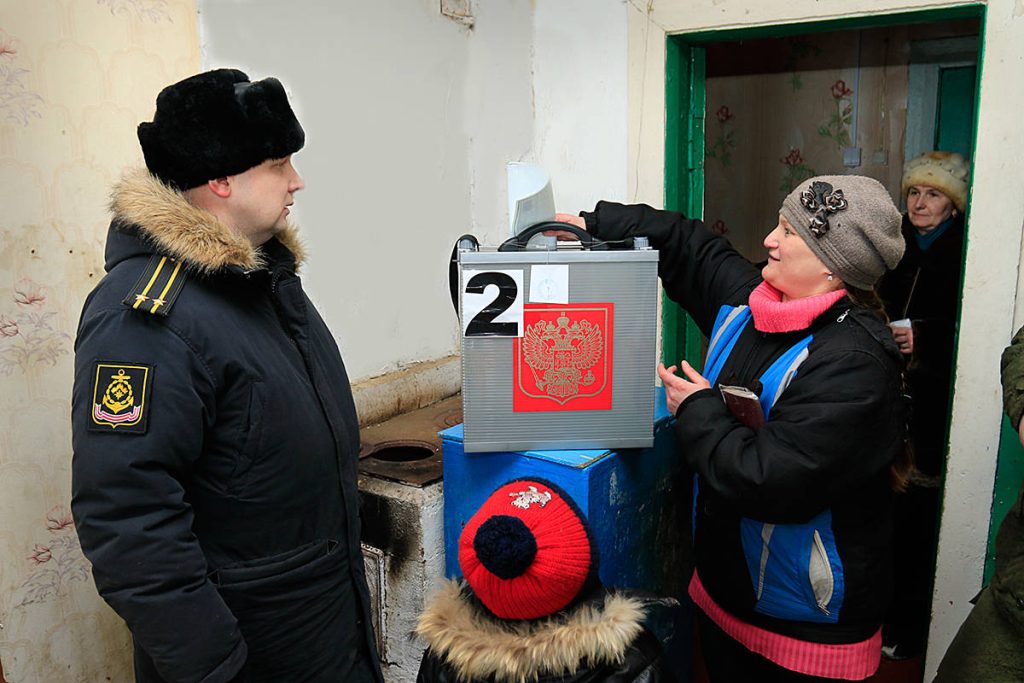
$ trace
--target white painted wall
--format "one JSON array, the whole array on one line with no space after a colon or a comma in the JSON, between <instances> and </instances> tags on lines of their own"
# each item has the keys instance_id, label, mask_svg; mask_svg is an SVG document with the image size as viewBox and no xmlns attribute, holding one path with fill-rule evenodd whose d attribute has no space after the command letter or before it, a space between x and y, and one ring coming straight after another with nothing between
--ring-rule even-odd
<instances>
[{"instance_id":1,"label":"white painted wall","mask_svg":"<svg viewBox=\"0 0 1024 683\"><path fill-rule=\"evenodd\" d=\"M530 15L528 2L490 2L473 31L441 15L437 0L393 0L377 2L304 2L199 0L204 69L235 65L258 79L272 74L284 82L307 134L307 145L295 158L308 187L297 196L294 215L312 255L304 271L308 291L338 339L353 380L379 375L418 361L442 358L458 351L457 323L448 297L446 264L454 239L471 229L474 189L485 178L484 205L475 209L486 224L497 219L488 208L498 202L491 168L524 154L530 143L528 58Z\"/></svg>"},{"instance_id":2,"label":"white painted wall","mask_svg":"<svg viewBox=\"0 0 1024 683\"><path fill-rule=\"evenodd\" d=\"M533 75L536 109L535 157L551 174L556 205L560 211L571 213L591 209L599 199L625 201L627 189L628 96L628 38L627 3L622 0L547 0L536 3Z\"/></svg>"},{"instance_id":3,"label":"white painted wall","mask_svg":"<svg viewBox=\"0 0 1024 683\"><path fill-rule=\"evenodd\" d=\"M326 1L198 0L204 68L235 66L257 79L273 74L284 83L307 134L307 145L295 158L308 187L297 196L294 217L312 253L304 272L308 291L338 339L354 381L458 353L458 329L447 291L446 263L456 237L470 231L488 245L507 238L506 161L536 161L550 169L558 207L570 212L591 208L599 197L624 198L627 130L626 5L622 0L490 0L473 3L473 29L441 16L438 0Z\"/></svg>"},{"instance_id":4,"label":"white painted wall","mask_svg":"<svg viewBox=\"0 0 1024 683\"><path fill-rule=\"evenodd\" d=\"M1024 104L1024 90L1004 87L1007 82L1018 82L1024 69L1024 8L1018 0L989 0L984 42L977 144L974 161L970 240L967 255L947 476L926 679L931 678L944 651L970 608L969 602L981 585L991 506L1001 412L997 358L1011 336L1024 211L1019 199L1024 191L1024 178L1018 171L1024 145L1013 134ZM766 0L756 3L737 0L650 0L630 3L630 174L637 179L632 199L660 203L663 198L665 38L668 34L847 18L955 6L969 3L934 0Z\"/></svg>"}]
</instances>

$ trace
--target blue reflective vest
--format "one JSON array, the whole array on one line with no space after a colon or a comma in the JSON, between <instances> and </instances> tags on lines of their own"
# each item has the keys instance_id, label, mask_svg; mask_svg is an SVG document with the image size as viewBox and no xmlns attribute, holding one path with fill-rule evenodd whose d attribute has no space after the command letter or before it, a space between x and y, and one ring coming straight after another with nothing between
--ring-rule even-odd
<instances>
[{"instance_id":1,"label":"blue reflective vest","mask_svg":"<svg viewBox=\"0 0 1024 683\"><path fill-rule=\"evenodd\" d=\"M748 518L740 519L740 536L751 582L756 598L755 611L775 618L822 623L837 623L844 596L844 573L832 528L832 510L826 510L801 524L772 524ZM752 316L748 306L722 306L713 327L703 375L714 385L726 361ZM759 378L762 388L759 398L767 423L772 408L789 384L808 355L807 349L814 336L810 333L781 355ZM699 477L694 475L694 526L696 522Z\"/></svg>"}]
</instances>

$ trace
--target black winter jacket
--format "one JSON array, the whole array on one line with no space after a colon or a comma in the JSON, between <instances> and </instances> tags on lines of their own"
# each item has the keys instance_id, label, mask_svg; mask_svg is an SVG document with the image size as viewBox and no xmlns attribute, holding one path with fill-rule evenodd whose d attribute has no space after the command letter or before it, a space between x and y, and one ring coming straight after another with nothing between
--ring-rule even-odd
<instances>
[{"instance_id":1,"label":"black winter jacket","mask_svg":"<svg viewBox=\"0 0 1024 683\"><path fill-rule=\"evenodd\" d=\"M772 631L804 640L839 643L858 642L870 637L879 627L891 595L891 495L887 470L902 449L906 415L901 398L898 350L886 325L876 316L844 298L814 321L809 329L791 333L761 333L748 323L719 375L719 383L752 386L772 362L810 332L814 335L804 362L773 408L768 422L756 433L739 423L726 408L716 390L704 390L689 397L679 408L677 432L686 459L701 481L695 524L695 560L702 583L717 604L738 617ZM749 294L762 280L759 270L696 220L643 205L629 206L600 202L593 213L583 213L589 231L601 240L646 234L660 251L659 273L667 294L689 312L707 337L721 307L746 304ZM745 559L740 537L742 517L773 524L803 523L828 510L831 514L831 527L842 565L844 595L835 624L779 619L754 611L757 583ZM809 584L804 591L813 598Z\"/></svg>"},{"instance_id":2,"label":"black winter jacket","mask_svg":"<svg viewBox=\"0 0 1024 683\"><path fill-rule=\"evenodd\" d=\"M474 597L466 585L449 580L433 598L418 622L417 633L428 645L417 678L417 683L667 683L677 680L666 663L665 652L685 646L674 642L676 601L643 596L632 592L602 592L552 617L522 622L505 622L490 615Z\"/></svg>"},{"instance_id":3,"label":"black winter jacket","mask_svg":"<svg viewBox=\"0 0 1024 683\"><path fill-rule=\"evenodd\" d=\"M290 229L257 249L145 172L122 180L113 197L114 218L106 244L106 275L86 300L77 334L73 399L73 511L82 548L91 562L99 593L127 623L135 641L137 680L149 683L217 683L230 680L316 682L379 680L361 552L357 497L358 424L346 372L333 337L309 301L296 274L298 243Z\"/></svg>"},{"instance_id":4,"label":"black winter jacket","mask_svg":"<svg viewBox=\"0 0 1024 683\"><path fill-rule=\"evenodd\" d=\"M905 214L902 229L906 247L904 255L897 267L882 278L878 290L891 320L911 318L914 337L914 349L909 358L905 357L907 386L912 399L910 434L913 442L916 467L925 475L936 477L943 471L949 416L950 391L963 259L964 221L961 213L925 252L921 250L914 235L916 231Z\"/></svg>"}]
</instances>

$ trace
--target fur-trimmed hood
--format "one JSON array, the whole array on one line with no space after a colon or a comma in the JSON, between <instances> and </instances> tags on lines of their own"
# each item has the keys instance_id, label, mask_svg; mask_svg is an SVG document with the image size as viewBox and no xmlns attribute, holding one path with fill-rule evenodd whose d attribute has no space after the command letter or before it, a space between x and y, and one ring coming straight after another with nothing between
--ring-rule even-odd
<instances>
[{"instance_id":1,"label":"fur-trimmed hood","mask_svg":"<svg viewBox=\"0 0 1024 683\"><path fill-rule=\"evenodd\" d=\"M158 252L182 261L192 270L201 274L209 274L233 265L245 271L257 270L266 264L262 249L255 247L246 239L234 233L213 214L190 203L181 192L167 186L145 169L137 169L127 173L114 187L110 204L115 226L135 226L143 240L152 245ZM294 255L297 268L304 258L304 250L293 226L289 226L275 237Z\"/></svg>"},{"instance_id":2,"label":"fur-trimmed hood","mask_svg":"<svg viewBox=\"0 0 1024 683\"><path fill-rule=\"evenodd\" d=\"M611 593L598 600L572 608L569 613L529 622L503 622L486 613L465 594L464 584L453 580L446 582L434 596L419 620L415 633L424 639L432 651L447 662L462 680L486 680L493 676L496 683L522 683L577 668L584 662L588 667L621 661L629 647L642 631L645 612L641 601L624 595Z\"/></svg>"}]
</instances>

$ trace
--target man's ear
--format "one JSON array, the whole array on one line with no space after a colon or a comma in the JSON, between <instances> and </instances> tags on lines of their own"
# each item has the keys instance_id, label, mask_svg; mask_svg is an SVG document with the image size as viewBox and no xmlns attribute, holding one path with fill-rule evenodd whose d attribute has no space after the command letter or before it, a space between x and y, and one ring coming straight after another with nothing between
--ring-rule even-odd
<instances>
[{"instance_id":1,"label":"man's ear","mask_svg":"<svg viewBox=\"0 0 1024 683\"><path fill-rule=\"evenodd\" d=\"M207 185L213 194L221 198L228 198L231 194L231 184L228 177L219 177L221 178L212 179L207 181Z\"/></svg>"}]
</instances>

